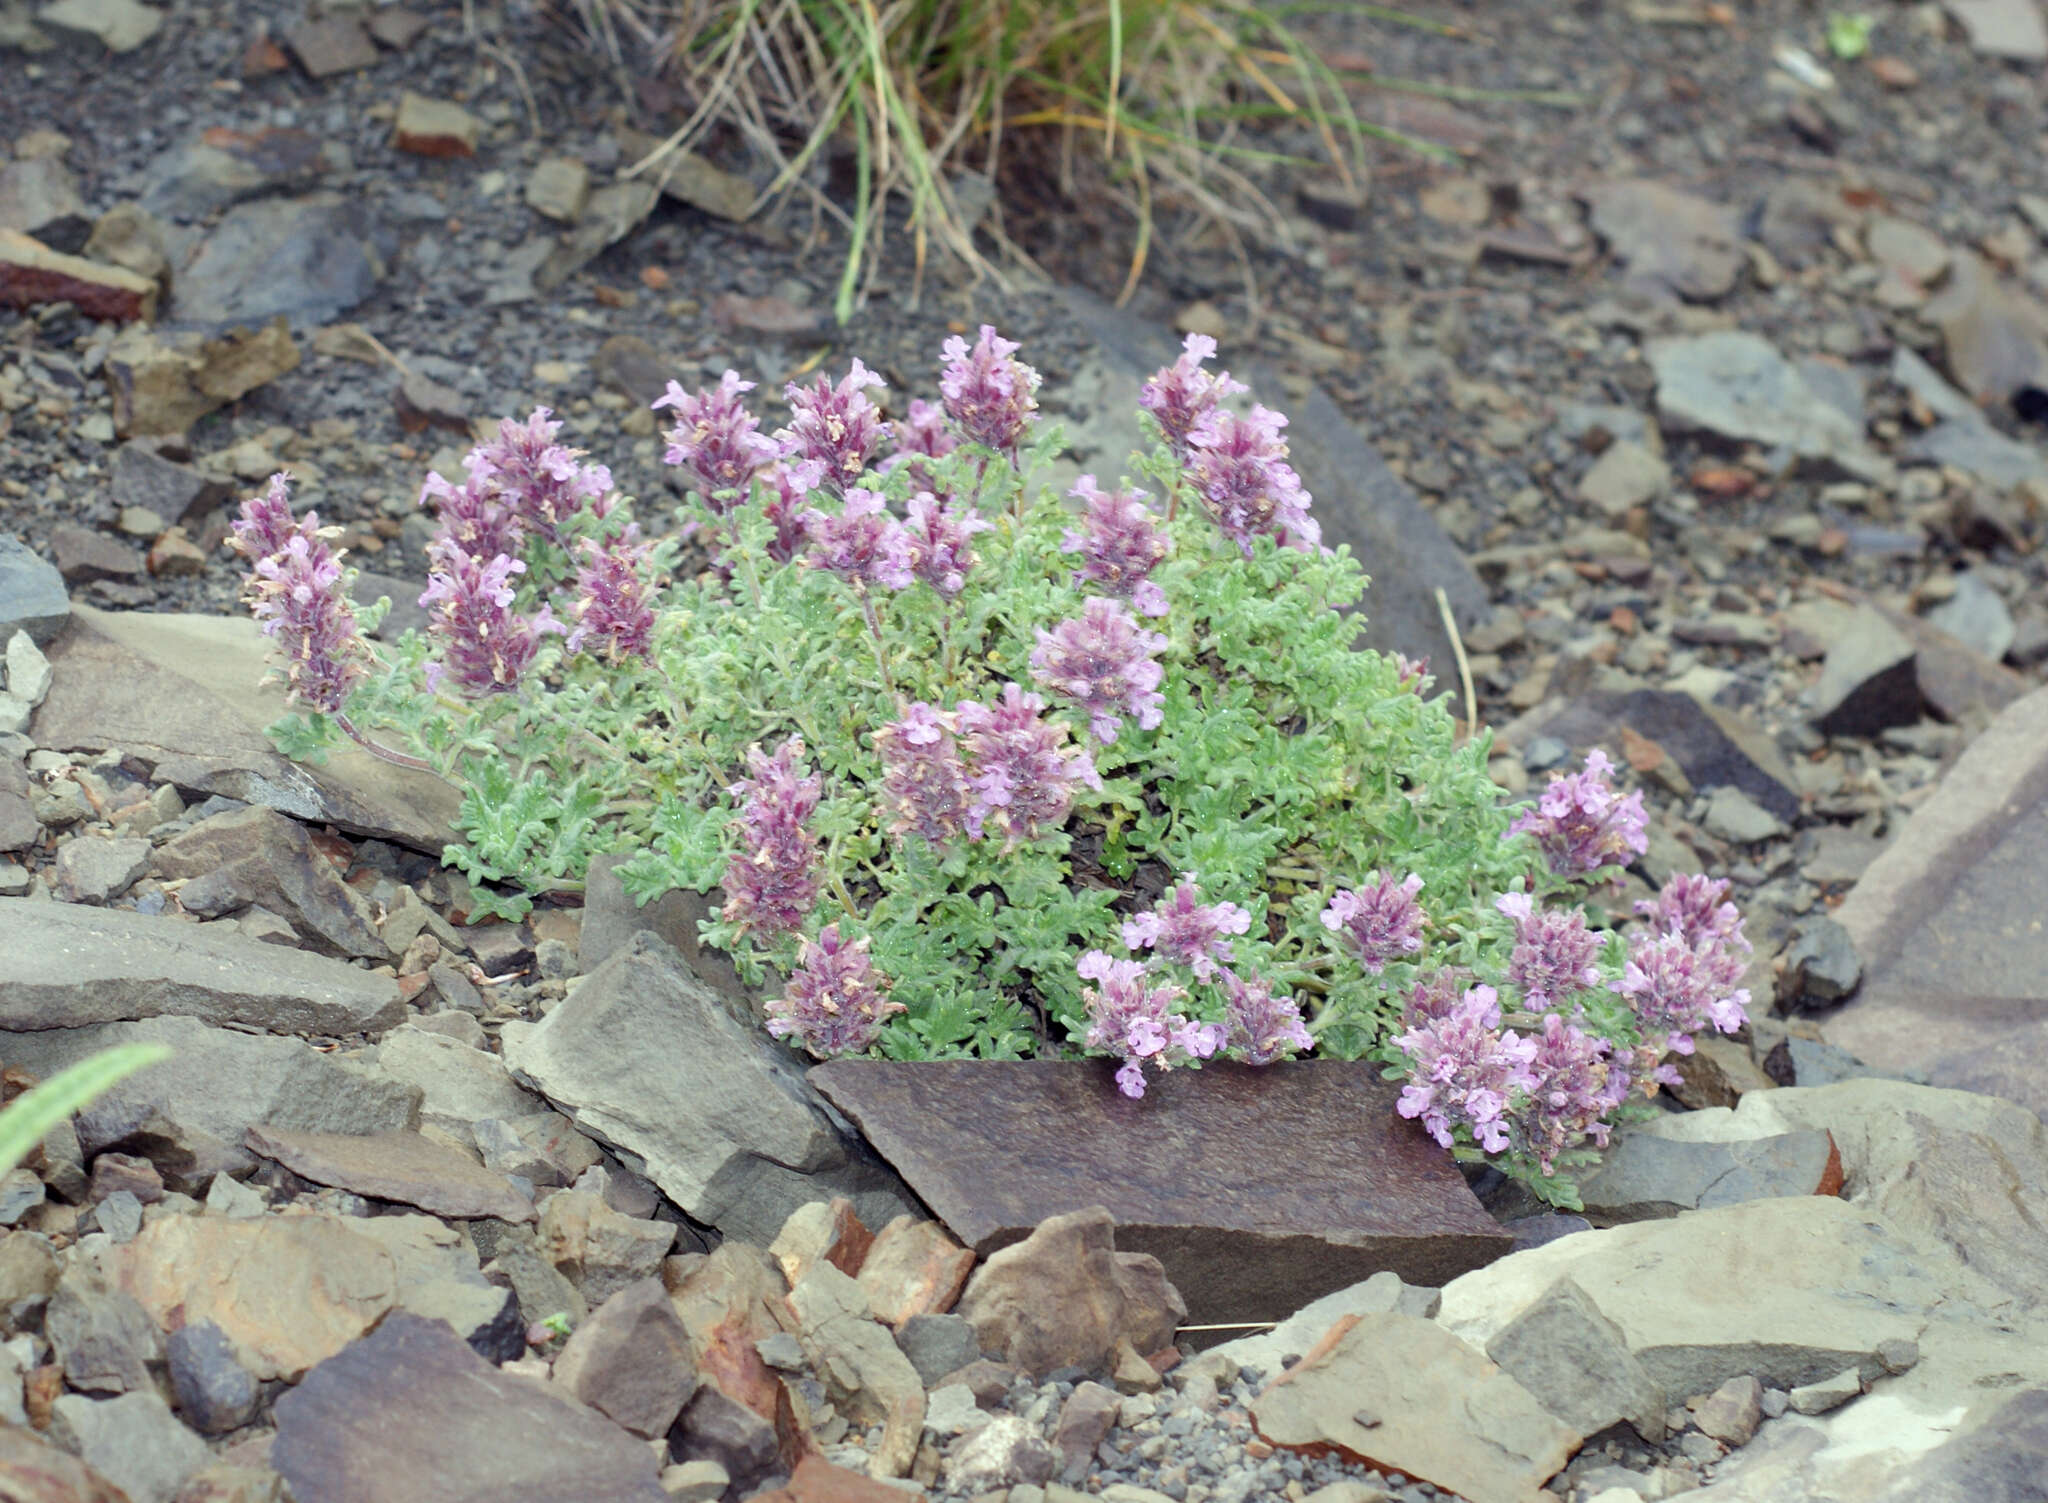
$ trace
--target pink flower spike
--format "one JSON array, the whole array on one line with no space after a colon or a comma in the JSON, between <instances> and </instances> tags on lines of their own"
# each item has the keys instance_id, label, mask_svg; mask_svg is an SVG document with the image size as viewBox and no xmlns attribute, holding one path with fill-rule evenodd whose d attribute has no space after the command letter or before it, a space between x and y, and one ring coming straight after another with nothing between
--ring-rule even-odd
<instances>
[{"instance_id":1,"label":"pink flower spike","mask_svg":"<svg viewBox=\"0 0 2048 1503\"><path fill-rule=\"evenodd\" d=\"M950 336L941 349L946 362L940 384L945 410L962 438L1015 459L1017 450L1037 410L1035 393L1042 379L1039 372L1013 358L1020 344L1000 337L992 326L984 324L972 349L961 336Z\"/></svg>"},{"instance_id":2,"label":"pink flower spike","mask_svg":"<svg viewBox=\"0 0 2048 1503\"><path fill-rule=\"evenodd\" d=\"M587 643L598 643L614 665L630 657L649 658L656 617L643 573L654 544L638 542L638 527L630 523L622 533L599 540L584 539L581 548L583 559L577 575L577 599L570 611L576 624L565 642L570 653L583 652Z\"/></svg>"},{"instance_id":3,"label":"pink flower spike","mask_svg":"<svg viewBox=\"0 0 2048 1503\"><path fill-rule=\"evenodd\" d=\"M990 824L1004 837L1006 849L1039 838L1065 821L1072 804L1072 784L1079 782L1099 791L1103 783L1086 749L1067 746L1068 726L1041 718L1044 701L1011 681L993 708L965 701L956 705L954 715L969 779L968 831L971 839L981 840Z\"/></svg>"},{"instance_id":4,"label":"pink flower spike","mask_svg":"<svg viewBox=\"0 0 2048 1503\"><path fill-rule=\"evenodd\" d=\"M775 440L758 432L759 421L744 405L743 395L755 387L728 368L716 388L687 394L676 381L670 381L665 395L652 404L653 409L673 408L678 419L666 435L665 462L686 469L692 485L715 515L728 515L745 496L756 473L783 455Z\"/></svg>"},{"instance_id":5,"label":"pink flower spike","mask_svg":"<svg viewBox=\"0 0 2048 1503\"><path fill-rule=\"evenodd\" d=\"M1155 421L1164 440L1183 463L1188 459L1190 438L1196 424L1217 406L1220 399L1249 390L1226 372L1212 374L1202 369L1203 363L1216 355L1216 341L1206 334L1187 334L1181 355L1172 365L1159 369L1140 389L1139 407Z\"/></svg>"},{"instance_id":6,"label":"pink flower spike","mask_svg":"<svg viewBox=\"0 0 2048 1503\"><path fill-rule=\"evenodd\" d=\"M1165 670L1152 656L1170 644L1164 635L1139 629L1133 617L1116 601L1098 596L1086 599L1081 618L1064 621L1051 631L1040 629L1029 661L1035 681L1067 699L1089 716L1091 731L1103 745L1116 742L1124 714L1131 715L1142 729L1155 729L1163 719L1164 695L1157 691Z\"/></svg>"},{"instance_id":7,"label":"pink flower spike","mask_svg":"<svg viewBox=\"0 0 2048 1503\"><path fill-rule=\"evenodd\" d=\"M786 453L821 465L824 485L836 494L853 485L873 462L887 433L876 404L864 394L867 389L886 389L886 382L855 357L849 373L834 385L823 373L808 387L791 381L784 390L793 412L790 426L775 435Z\"/></svg>"},{"instance_id":8,"label":"pink flower spike","mask_svg":"<svg viewBox=\"0 0 2048 1503\"><path fill-rule=\"evenodd\" d=\"M317 515L309 512L305 520L312 530L291 534L280 550L256 561L248 584L254 617L282 651L291 698L317 713L340 713L355 685L367 677L367 651L345 593L341 557L317 531Z\"/></svg>"},{"instance_id":9,"label":"pink flower spike","mask_svg":"<svg viewBox=\"0 0 2048 1503\"><path fill-rule=\"evenodd\" d=\"M797 969L790 976L783 996L765 1003L769 1032L778 1037L794 1037L813 1057L826 1058L859 1053L871 1048L890 1014L908 1011L904 1005L887 999L874 983L868 935L848 944L836 924L826 926L815 941L804 940Z\"/></svg>"},{"instance_id":10,"label":"pink flower spike","mask_svg":"<svg viewBox=\"0 0 2048 1503\"><path fill-rule=\"evenodd\" d=\"M883 496L871 490L857 487L848 490L838 516L815 510L806 512L803 519L811 543L803 561L811 567L825 569L858 586L900 590L913 584L911 540L902 525L887 513Z\"/></svg>"},{"instance_id":11,"label":"pink flower spike","mask_svg":"<svg viewBox=\"0 0 2048 1503\"><path fill-rule=\"evenodd\" d=\"M1198 980L1207 981L1217 976L1218 963L1234 960L1232 942L1225 936L1246 934L1251 925L1251 914L1233 903L1202 904L1192 874L1170 889L1152 909L1125 921L1121 928L1126 945L1134 951L1151 947L1161 957L1189 966Z\"/></svg>"},{"instance_id":12,"label":"pink flower spike","mask_svg":"<svg viewBox=\"0 0 2048 1503\"><path fill-rule=\"evenodd\" d=\"M1614 766L1604 752L1596 748L1588 756L1583 773L1554 775L1534 807L1511 824L1509 833L1527 833L1535 839L1554 875L1576 878L1591 876L1611 867L1620 867L1647 850L1647 817L1640 792L1619 796L1607 780Z\"/></svg>"},{"instance_id":13,"label":"pink flower spike","mask_svg":"<svg viewBox=\"0 0 2048 1503\"><path fill-rule=\"evenodd\" d=\"M936 459L945 457L958 447L959 439L947 428L945 408L918 397L909 403L906 417L890 425L896 445L895 461L914 456Z\"/></svg>"},{"instance_id":14,"label":"pink flower spike","mask_svg":"<svg viewBox=\"0 0 2048 1503\"><path fill-rule=\"evenodd\" d=\"M582 452L554 442L561 425L546 407L536 407L525 423L502 419L496 437L474 447L463 461L473 480L492 488L501 503L527 527L553 542L560 527L585 508L604 515L604 502L612 487L612 475L604 465L581 463Z\"/></svg>"},{"instance_id":15,"label":"pink flower spike","mask_svg":"<svg viewBox=\"0 0 2048 1503\"><path fill-rule=\"evenodd\" d=\"M310 538L316 534L317 518L311 515L304 522L294 517L289 498L290 475L281 471L270 477L263 494L245 499L240 505L239 517L230 527L232 546L252 564L283 550L291 538L302 535Z\"/></svg>"},{"instance_id":16,"label":"pink flower spike","mask_svg":"<svg viewBox=\"0 0 2048 1503\"><path fill-rule=\"evenodd\" d=\"M1291 1054L1312 1050L1315 1042L1302 1020L1299 1006L1292 998L1273 996L1271 981L1261 976L1245 980L1227 968L1222 973L1226 999L1227 1045L1241 1052L1247 1063L1263 1067Z\"/></svg>"},{"instance_id":17,"label":"pink flower spike","mask_svg":"<svg viewBox=\"0 0 2048 1503\"><path fill-rule=\"evenodd\" d=\"M1310 497L1287 460L1289 448L1280 435L1288 420L1280 414L1255 404L1244 417L1217 407L1199 419L1190 434L1186 476L1207 511L1246 558L1251 556L1254 537L1272 535L1288 547L1307 552L1320 544L1320 525L1309 515Z\"/></svg>"},{"instance_id":18,"label":"pink flower spike","mask_svg":"<svg viewBox=\"0 0 2048 1503\"><path fill-rule=\"evenodd\" d=\"M1515 921L1518 935L1509 963L1507 979L1520 990L1531 1009L1542 1010L1560 1005L1578 992L1599 985L1600 977L1596 963L1601 941L1588 930L1582 909L1567 913L1538 909L1528 893L1512 892L1497 898L1495 908Z\"/></svg>"},{"instance_id":19,"label":"pink flower spike","mask_svg":"<svg viewBox=\"0 0 2048 1503\"><path fill-rule=\"evenodd\" d=\"M975 533L991 530L993 524L981 517L955 511L928 492L921 491L909 500L904 530L912 575L930 585L944 600L953 601L965 586L966 575L978 561L970 541Z\"/></svg>"},{"instance_id":20,"label":"pink flower spike","mask_svg":"<svg viewBox=\"0 0 2048 1503\"><path fill-rule=\"evenodd\" d=\"M1411 1028L1393 1041L1411 1059L1412 1071L1396 1105L1400 1116L1419 1119L1441 1147L1453 1147L1455 1129L1463 1125L1485 1151L1501 1152L1511 1145L1506 1114L1512 1100L1535 1089L1537 1081L1530 1069L1537 1051L1533 1041L1500 1030L1501 1013L1494 989L1483 985L1472 987L1446 1017Z\"/></svg>"},{"instance_id":21,"label":"pink flower spike","mask_svg":"<svg viewBox=\"0 0 2048 1503\"><path fill-rule=\"evenodd\" d=\"M914 834L935 848L966 829L969 805L967 776L951 727L951 718L924 702L910 704L901 719L874 732L874 743L883 763L884 777L881 803L887 812L886 827L898 835Z\"/></svg>"},{"instance_id":22,"label":"pink flower spike","mask_svg":"<svg viewBox=\"0 0 2048 1503\"><path fill-rule=\"evenodd\" d=\"M1422 932L1427 917L1415 899L1423 885L1421 877L1412 873L1397 884L1389 872L1375 872L1367 884L1356 891L1339 890L1319 916L1324 927L1338 936L1371 974L1382 975L1386 964L1418 953L1422 948Z\"/></svg>"},{"instance_id":23,"label":"pink flower spike","mask_svg":"<svg viewBox=\"0 0 2048 1503\"><path fill-rule=\"evenodd\" d=\"M436 473L429 472L418 499L423 507L432 505L441 528L439 536L447 539L481 564L501 555L517 557L523 545L526 529L520 515L502 501L497 486L473 468L462 485L455 485Z\"/></svg>"},{"instance_id":24,"label":"pink flower spike","mask_svg":"<svg viewBox=\"0 0 2048 1503\"><path fill-rule=\"evenodd\" d=\"M1152 617L1164 616L1169 608L1163 591L1147 576L1166 556L1171 546L1139 489L1103 492L1092 475L1082 475L1069 494L1086 505L1081 527L1063 531L1060 551L1082 555L1082 565L1071 577L1076 589L1092 585L1111 597L1128 600L1143 614Z\"/></svg>"},{"instance_id":25,"label":"pink flower spike","mask_svg":"<svg viewBox=\"0 0 2048 1503\"><path fill-rule=\"evenodd\" d=\"M800 929L816 900L818 855L815 838L803 827L819 803L822 784L819 776L807 773L800 760L805 749L801 736L789 736L771 759L757 744L747 751L752 778L736 781L726 792L742 804L732 824L739 845L727 863L723 881L726 898L719 917L746 932L773 938Z\"/></svg>"},{"instance_id":26,"label":"pink flower spike","mask_svg":"<svg viewBox=\"0 0 2048 1503\"><path fill-rule=\"evenodd\" d=\"M474 558L445 536L429 546L434 569L419 604L430 612L428 633L440 649L439 671L452 677L462 691L473 695L503 692L516 688L538 652L541 636L565 631L546 605L529 618L514 611L515 590L510 577L525 571L525 563L500 555L485 563Z\"/></svg>"}]
</instances>

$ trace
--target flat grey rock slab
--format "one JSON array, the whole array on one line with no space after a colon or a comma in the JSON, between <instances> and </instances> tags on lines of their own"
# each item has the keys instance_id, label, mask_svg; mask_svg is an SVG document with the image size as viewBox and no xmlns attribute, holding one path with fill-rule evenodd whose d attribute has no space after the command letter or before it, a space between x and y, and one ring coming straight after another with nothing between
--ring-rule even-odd
<instances>
[{"instance_id":1,"label":"flat grey rock slab","mask_svg":"<svg viewBox=\"0 0 2048 1503\"><path fill-rule=\"evenodd\" d=\"M245 1136L248 1147L308 1180L374 1198L402 1203L451 1219L493 1218L512 1223L532 1221L536 1214L530 1197L514 1187L505 1175L487 1169L459 1150L415 1133L398 1132L357 1135L306 1132L272 1127L252 1127Z\"/></svg>"},{"instance_id":2,"label":"flat grey rock slab","mask_svg":"<svg viewBox=\"0 0 2048 1503\"><path fill-rule=\"evenodd\" d=\"M366 206L331 193L318 193L301 198L263 200L234 206L175 268L168 324L217 332L236 326L258 327L281 315L297 328L322 325L365 300L377 286L377 262L363 236L373 216Z\"/></svg>"},{"instance_id":3,"label":"flat grey rock slab","mask_svg":"<svg viewBox=\"0 0 2048 1503\"><path fill-rule=\"evenodd\" d=\"M1217 1063L1153 1080L1141 1101L1120 1095L1107 1062L837 1061L814 1067L809 1076L964 1244L986 1253L1020 1240L1045 1218L1101 1204L1115 1219L1118 1250L1156 1255L1184 1296L1193 1322L1283 1320L1308 1301L1389 1269L1410 1283L1435 1285L1507 1253L1513 1240L1480 1206L1447 1154L1393 1110L1399 1090L1368 1063L1292 1062L1265 1069Z\"/></svg>"},{"instance_id":4,"label":"flat grey rock slab","mask_svg":"<svg viewBox=\"0 0 2048 1503\"><path fill-rule=\"evenodd\" d=\"M246 939L230 927L129 911L15 898L0 900L0 1031L45 1030L174 1015L286 1034L345 1035L385 1030L405 1020L405 1009L396 980L326 958Z\"/></svg>"},{"instance_id":5,"label":"flat grey rock slab","mask_svg":"<svg viewBox=\"0 0 2048 1503\"><path fill-rule=\"evenodd\" d=\"M1923 1071L1931 1084L2004 1096L2048 1119L2048 927L2042 923L2043 894L2048 892L2048 690L2037 690L2009 706L1967 750L1892 843L1878 855L1834 915L1853 941L1865 974L1860 990L1840 1010L1822 1019L1828 1040L1885 1072Z\"/></svg>"},{"instance_id":6,"label":"flat grey rock slab","mask_svg":"<svg viewBox=\"0 0 2048 1503\"><path fill-rule=\"evenodd\" d=\"M1599 1226L1664 1217L1764 1198L1840 1193L1843 1180L1842 1158L1825 1130L1803 1130L1736 1142L1681 1141L1637 1132L1621 1133L1598 1166L1580 1177L1580 1192L1587 1217Z\"/></svg>"},{"instance_id":7,"label":"flat grey rock slab","mask_svg":"<svg viewBox=\"0 0 2048 1503\"><path fill-rule=\"evenodd\" d=\"M68 620L71 609L67 588L56 568L11 534L0 533L0 644L11 637L15 630L25 630L39 646L48 647Z\"/></svg>"},{"instance_id":8,"label":"flat grey rock slab","mask_svg":"<svg viewBox=\"0 0 2048 1503\"><path fill-rule=\"evenodd\" d=\"M430 774L387 764L354 747L336 750L322 767L292 762L275 751L262 728L289 712L282 691L276 685L260 685L269 641L250 618L103 611L80 605L73 629L48 650L56 681L30 728L38 745L57 751L98 752L114 746L152 759L158 776L193 794L216 794L270 807L308 822L333 824L353 834L392 840L437 856L450 841L461 798L453 787Z\"/></svg>"},{"instance_id":9,"label":"flat grey rock slab","mask_svg":"<svg viewBox=\"0 0 2048 1503\"><path fill-rule=\"evenodd\" d=\"M1364 642L1373 648L1429 658L1439 684L1448 684L1455 660L1434 592L1442 587L1462 631L1479 625L1493 609L1489 593L1461 552L1406 482L1392 471L1320 387L1299 398L1290 396L1277 371L1224 347L1211 368L1225 368L1252 387L1252 398L1287 415L1291 462L1311 496L1326 547L1348 544L1372 581L1358 610L1365 618ZM1137 399L1141 383L1180 354L1180 339L1170 331L1073 288L1062 293L1074 315L1095 335L1105 367L1100 390L1085 410L1100 420L1067 422L1079 470L1094 472L1105 486L1126 469L1139 440Z\"/></svg>"},{"instance_id":10,"label":"flat grey rock slab","mask_svg":"<svg viewBox=\"0 0 2048 1503\"><path fill-rule=\"evenodd\" d=\"M1881 480L1891 475L1891 463L1867 445L1862 426L1815 390L1804 374L1761 336L1728 329L1707 334L1652 340L1645 350L1656 377L1659 418L1667 429L1707 431L1725 438L1785 448L1802 459L1827 462L1863 480Z\"/></svg>"}]
</instances>

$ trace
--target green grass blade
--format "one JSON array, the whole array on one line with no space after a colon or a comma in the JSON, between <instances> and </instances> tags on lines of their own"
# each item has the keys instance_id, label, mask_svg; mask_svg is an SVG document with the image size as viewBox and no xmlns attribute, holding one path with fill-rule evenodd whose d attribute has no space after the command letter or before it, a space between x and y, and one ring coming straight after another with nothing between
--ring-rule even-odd
<instances>
[{"instance_id":1,"label":"green grass blade","mask_svg":"<svg viewBox=\"0 0 2048 1503\"><path fill-rule=\"evenodd\" d=\"M74 1065L37 1086L0 1111L0 1175L17 1167L58 1123L134 1072L168 1058L173 1051L161 1044L130 1044L103 1051Z\"/></svg>"}]
</instances>

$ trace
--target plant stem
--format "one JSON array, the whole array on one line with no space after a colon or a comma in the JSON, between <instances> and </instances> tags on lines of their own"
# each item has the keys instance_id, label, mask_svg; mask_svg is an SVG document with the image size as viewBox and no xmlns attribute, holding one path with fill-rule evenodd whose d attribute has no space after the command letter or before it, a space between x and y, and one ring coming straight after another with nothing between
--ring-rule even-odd
<instances>
[{"instance_id":1,"label":"plant stem","mask_svg":"<svg viewBox=\"0 0 2048 1503\"><path fill-rule=\"evenodd\" d=\"M375 757L394 765L439 774L433 764L423 759L392 749L370 739L358 730L345 713L335 712L333 718L340 729L361 747Z\"/></svg>"},{"instance_id":2,"label":"plant stem","mask_svg":"<svg viewBox=\"0 0 2048 1503\"><path fill-rule=\"evenodd\" d=\"M856 588L864 615L875 645L878 665L885 689L893 699L896 695L896 691L878 618L864 584L856 582Z\"/></svg>"}]
</instances>

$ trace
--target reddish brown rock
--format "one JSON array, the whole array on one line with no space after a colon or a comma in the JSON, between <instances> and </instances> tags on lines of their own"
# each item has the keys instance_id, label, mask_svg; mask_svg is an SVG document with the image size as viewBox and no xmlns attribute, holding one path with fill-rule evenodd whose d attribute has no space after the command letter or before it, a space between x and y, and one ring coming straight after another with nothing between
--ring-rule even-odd
<instances>
[{"instance_id":1,"label":"reddish brown rock","mask_svg":"<svg viewBox=\"0 0 2048 1503\"><path fill-rule=\"evenodd\" d=\"M0 230L0 304L24 309L68 301L90 318L117 322L146 321L155 317L158 289L156 282L122 268L59 253L18 231Z\"/></svg>"},{"instance_id":2,"label":"reddish brown rock","mask_svg":"<svg viewBox=\"0 0 2048 1503\"><path fill-rule=\"evenodd\" d=\"M813 1068L808 1078L848 1116L960 1241L983 1255L1019 1240L1046 1218L1102 1204L1115 1220L1117 1249L1155 1255L1199 1322L1280 1320L1308 1301L1388 1269L1412 1283L1435 1286L1507 1253L1513 1240L1479 1205L1450 1159L1419 1128L1393 1111L1399 1091L1370 1064L1318 1061L1256 1069L1231 1063L1167 1074L1135 1102L1119 1094L1107 1064L1031 1061L1011 1063L839 1061Z\"/></svg>"},{"instance_id":3,"label":"reddish brown rock","mask_svg":"<svg viewBox=\"0 0 2048 1503\"><path fill-rule=\"evenodd\" d=\"M690 1334L699 1373L763 1419L773 1422L779 1383L758 1354L754 1343L773 1334L794 1330L798 1321L785 1302L786 1287L773 1260L759 1249L743 1243L727 1241L669 1286L673 1303Z\"/></svg>"},{"instance_id":4,"label":"reddish brown rock","mask_svg":"<svg viewBox=\"0 0 2048 1503\"><path fill-rule=\"evenodd\" d=\"M791 1213L770 1248L788 1284L793 1288L817 1261L823 1260L850 1276L858 1276L876 1237L860 1219L850 1199L836 1196L828 1202L809 1202Z\"/></svg>"},{"instance_id":5,"label":"reddish brown rock","mask_svg":"<svg viewBox=\"0 0 2048 1503\"><path fill-rule=\"evenodd\" d=\"M382 1200L398 1202L455 1220L488 1217L518 1224L536 1219L534 1204L503 1175L487 1169L461 1152L412 1132L392 1132L357 1136L260 1126L248 1129L246 1144L254 1152L279 1163L305 1179Z\"/></svg>"},{"instance_id":6,"label":"reddish brown rock","mask_svg":"<svg viewBox=\"0 0 2048 1503\"><path fill-rule=\"evenodd\" d=\"M415 155L438 158L474 156L483 126L478 119L458 105L407 91L401 97L394 130L394 143L398 149Z\"/></svg>"},{"instance_id":7,"label":"reddish brown rock","mask_svg":"<svg viewBox=\"0 0 2048 1503\"><path fill-rule=\"evenodd\" d=\"M944 1314L952 1309L973 1269L976 1255L956 1243L938 1224L905 1215L894 1219L877 1234L857 1275L877 1319L895 1328L919 1314Z\"/></svg>"},{"instance_id":8,"label":"reddish brown rock","mask_svg":"<svg viewBox=\"0 0 2048 1503\"><path fill-rule=\"evenodd\" d=\"M60 572L67 583L74 586L100 580L132 580L143 573L143 558L133 547L96 530L70 522L59 522L50 529L50 543Z\"/></svg>"}]
</instances>

